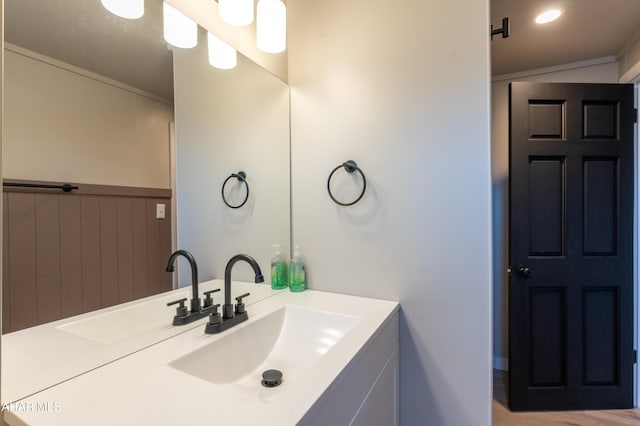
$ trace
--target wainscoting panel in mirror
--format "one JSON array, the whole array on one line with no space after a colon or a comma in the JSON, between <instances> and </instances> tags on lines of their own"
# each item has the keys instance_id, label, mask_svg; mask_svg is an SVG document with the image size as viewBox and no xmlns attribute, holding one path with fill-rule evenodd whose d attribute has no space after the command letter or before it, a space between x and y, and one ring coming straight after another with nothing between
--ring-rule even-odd
<instances>
[{"instance_id":1,"label":"wainscoting panel in mirror","mask_svg":"<svg viewBox=\"0 0 640 426\"><path fill-rule=\"evenodd\" d=\"M239 53L237 67L232 70L219 70L210 66L207 58L206 33L201 31L199 44L195 49L174 51L175 116L176 120L178 227L178 246L190 249L202 262L199 266L203 279L223 277L226 262L235 254L246 253L256 258L268 283L272 244L281 244L285 255L289 250L290 212L289 197L289 90L287 85ZM227 176L244 170L250 191L247 203L241 208L233 209L226 206L221 196L221 187ZM232 205L242 203L246 188L234 178L227 183L226 189ZM234 270L233 279L253 281L253 270L242 262Z\"/></svg>"},{"instance_id":2,"label":"wainscoting panel in mirror","mask_svg":"<svg viewBox=\"0 0 640 426\"><path fill-rule=\"evenodd\" d=\"M2 332L7 333L73 316L171 290L171 274L164 272L166 261L171 252L170 190L79 184L78 189L70 192L33 188L5 187L3 201L3 289ZM155 219L156 208L159 204L167 207L165 219Z\"/></svg>"}]
</instances>

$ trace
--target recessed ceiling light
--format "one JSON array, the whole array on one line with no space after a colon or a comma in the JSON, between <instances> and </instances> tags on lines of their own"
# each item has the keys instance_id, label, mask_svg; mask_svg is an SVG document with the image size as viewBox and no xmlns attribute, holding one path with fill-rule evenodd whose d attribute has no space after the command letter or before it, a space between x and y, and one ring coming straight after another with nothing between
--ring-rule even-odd
<instances>
[{"instance_id":1,"label":"recessed ceiling light","mask_svg":"<svg viewBox=\"0 0 640 426\"><path fill-rule=\"evenodd\" d=\"M546 11L542 13L536 17L535 22L539 24L545 24L553 21L557 19L562 13L562 11L558 9L552 9Z\"/></svg>"}]
</instances>

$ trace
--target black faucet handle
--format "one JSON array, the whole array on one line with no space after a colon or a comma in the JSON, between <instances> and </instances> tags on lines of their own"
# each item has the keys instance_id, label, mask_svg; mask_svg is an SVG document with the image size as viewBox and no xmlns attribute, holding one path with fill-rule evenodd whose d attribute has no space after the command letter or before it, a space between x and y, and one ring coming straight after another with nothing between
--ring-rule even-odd
<instances>
[{"instance_id":1,"label":"black faucet handle","mask_svg":"<svg viewBox=\"0 0 640 426\"><path fill-rule=\"evenodd\" d=\"M211 290L203 292L205 296L204 302L203 309L211 308L213 304L213 300L211 294L220 291L219 287L218 289Z\"/></svg>"},{"instance_id":2,"label":"black faucet handle","mask_svg":"<svg viewBox=\"0 0 640 426\"><path fill-rule=\"evenodd\" d=\"M249 293L245 293L245 294L238 296L235 298L238 303L242 303L242 299L249 296L251 294Z\"/></svg>"},{"instance_id":3,"label":"black faucet handle","mask_svg":"<svg viewBox=\"0 0 640 426\"><path fill-rule=\"evenodd\" d=\"M242 314L245 312L245 305L242 301L242 299L250 295L250 293L245 293L245 294L238 296L235 298L237 302L235 310L235 315Z\"/></svg>"},{"instance_id":4,"label":"black faucet handle","mask_svg":"<svg viewBox=\"0 0 640 426\"><path fill-rule=\"evenodd\" d=\"M167 306L169 306L180 303L181 306L185 305L183 304L188 300L186 297L184 298L167 303Z\"/></svg>"},{"instance_id":5,"label":"black faucet handle","mask_svg":"<svg viewBox=\"0 0 640 426\"><path fill-rule=\"evenodd\" d=\"M209 324L214 325L219 324L223 321L222 320L220 313L218 313L218 309L220 306L219 302L218 304L212 305L211 308L212 310L209 316Z\"/></svg>"},{"instance_id":6,"label":"black faucet handle","mask_svg":"<svg viewBox=\"0 0 640 426\"><path fill-rule=\"evenodd\" d=\"M207 308L211 307L212 304L213 306L213 298L211 297L211 293L216 293L220 291L220 290L221 289L217 288L216 289L203 292L204 296L204 307Z\"/></svg>"},{"instance_id":7,"label":"black faucet handle","mask_svg":"<svg viewBox=\"0 0 640 426\"><path fill-rule=\"evenodd\" d=\"M176 305L174 304L179 304L179 305L176 309L176 316L181 317L186 316L187 314L187 309L185 305L185 303L187 300L187 298L184 298L177 300L167 303L167 306Z\"/></svg>"}]
</instances>

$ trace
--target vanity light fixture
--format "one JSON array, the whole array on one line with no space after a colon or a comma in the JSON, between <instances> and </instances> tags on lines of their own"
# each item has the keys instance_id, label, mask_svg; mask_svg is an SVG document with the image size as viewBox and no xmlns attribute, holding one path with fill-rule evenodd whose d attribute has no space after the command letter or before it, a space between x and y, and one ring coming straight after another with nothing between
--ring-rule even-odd
<instances>
[{"instance_id":1,"label":"vanity light fixture","mask_svg":"<svg viewBox=\"0 0 640 426\"><path fill-rule=\"evenodd\" d=\"M286 49L286 7L281 0L258 0L257 5L256 31L257 43L257 47L261 50L267 53L280 53Z\"/></svg>"},{"instance_id":2,"label":"vanity light fixture","mask_svg":"<svg viewBox=\"0 0 640 426\"><path fill-rule=\"evenodd\" d=\"M224 70L232 69L236 67L237 63L237 51L226 43L208 31L207 37L208 45L208 58L209 62L213 67Z\"/></svg>"},{"instance_id":3,"label":"vanity light fixture","mask_svg":"<svg viewBox=\"0 0 640 426\"><path fill-rule=\"evenodd\" d=\"M234 26L245 26L251 24L254 19L254 0L218 0L218 9L220 18L227 23Z\"/></svg>"},{"instance_id":4,"label":"vanity light fixture","mask_svg":"<svg viewBox=\"0 0 640 426\"><path fill-rule=\"evenodd\" d=\"M167 42L173 46L180 48L191 48L197 45L197 24L166 2L163 2L163 15L164 37Z\"/></svg>"},{"instance_id":5,"label":"vanity light fixture","mask_svg":"<svg viewBox=\"0 0 640 426\"><path fill-rule=\"evenodd\" d=\"M110 12L120 17L128 19L137 19L143 16L144 12L144 0L101 0L102 5Z\"/></svg>"},{"instance_id":6,"label":"vanity light fixture","mask_svg":"<svg viewBox=\"0 0 640 426\"><path fill-rule=\"evenodd\" d=\"M562 11L558 9L550 9L540 14L535 18L535 22L539 24L545 24L553 21L560 17L562 13Z\"/></svg>"}]
</instances>

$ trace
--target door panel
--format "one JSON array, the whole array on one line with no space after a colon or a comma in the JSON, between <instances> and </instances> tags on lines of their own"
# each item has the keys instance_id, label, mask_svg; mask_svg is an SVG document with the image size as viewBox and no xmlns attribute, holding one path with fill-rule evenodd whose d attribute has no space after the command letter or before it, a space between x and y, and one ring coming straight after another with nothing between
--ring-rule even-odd
<instances>
[{"instance_id":1,"label":"door panel","mask_svg":"<svg viewBox=\"0 0 640 426\"><path fill-rule=\"evenodd\" d=\"M619 210L617 193L618 183L618 162L616 158L584 159L583 176L584 187L583 226L583 236L584 240L583 249L583 256L615 256L617 252L617 234L618 228L617 219Z\"/></svg>"},{"instance_id":2,"label":"door panel","mask_svg":"<svg viewBox=\"0 0 640 426\"><path fill-rule=\"evenodd\" d=\"M613 140L618 140L619 116L619 103L614 101L583 101L583 139L589 139L600 140L604 139Z\"/></svg>"},{"instance_id":3,"label":"door panel","mask_svg":"<svg viewBox=\"0 0 640 426\"><path fill-rule=\"evenodd\" d=\"M560 100L553 100L529 100L529 138L533 140L538 139L563 139L565 126L564 101Z\"/></svg>"},{"instance_id":4,"label":"door panel","mask_svg":"<svg viewBox=\"0 0 640 426\"><path fill-rule=\"evenodd\" d=\"M585 335L583 348L584 370L583 383L588 386L614 386L619 382L617 376L618 370L619 348L618 341L619 319L618 315L619 309L618 288L603 288L593 287L585 289L583 293L584 327L592 332Z\"/></svg>"},{"instance_id":5,"label":"door panel","mask_svg":"<svg viewBox=\"0 0 640 426\"><path fill-rule=\"evenodd\" d=\"M530 256L564 256L564 215L564 158L560 157L552 158L546 158L532 157L529 162L530 199L529 204L530 230Z\"/></svg>"},{"instance_id":6,"label":"door panel","mask_svg":"<svg viewBox=\"0 0 640 426\"><path fill-rule=\"evenodd\" d=\"M633 85L512 83L510 98L510 259L511 267L509 305L509 405L512 410L544 410L626 408L632 407L633 385L633 246Z\"/></svg>"},{"instance_id":7,"label":"door panel","mask_svg":"<svg viewBox=\"0 0 640 426\"><path fill-rule=\"evenodd\" d=\"M564 386L566 382L566 298L564 289L560 287L552 288L546 287L530 288L529 297L529 302L531 317L530 333L531 363L531 376L529 380L531 386L537 387Z\"/></svg>"}]
</instances>

